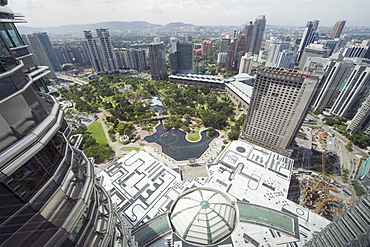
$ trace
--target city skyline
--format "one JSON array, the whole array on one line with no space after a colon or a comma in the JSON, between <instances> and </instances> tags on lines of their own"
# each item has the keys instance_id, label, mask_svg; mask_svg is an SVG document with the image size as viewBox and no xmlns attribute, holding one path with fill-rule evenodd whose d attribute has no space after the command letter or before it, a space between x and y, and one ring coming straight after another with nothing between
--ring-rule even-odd
<instances>
[{"instance_id":1,"label":"city skyline","mask_svg":"<svg viewBox=\"0 0 370 247\"><path fill-rule=\"evenodd\" d=\"M74 1L46 0L35 2L20 0L15 1L9 0L9 7L27 16L28 26L37 27L49 27L73 24L84 24L111 21L145 21L156 24L165 24L178 21L198 25L214 25L237 26L245 24L246 22L254 19L256 15L266 15L268 25L304 26L307 20L314 19L320 20L320 26L334 26L338 20L347 20L347 26L364 26L367 12L365 8L360 8L366 4L365 0L358 0L350 5L346 2L342 0L334 1L298 1L286 0L277 2L269 0L262 3L237 0L231 2L221 1L213 1L207 5L205 1L201 8L193 1L172 2L165 0L153 0L144 3L140 1L136 1L127 5L125 2L114 0L93 1L81 0ZM105 15L102 9L106 9L106 12L110 15ZM64 18L67 12L69 19Z\"/></svg>"}]
</instances>

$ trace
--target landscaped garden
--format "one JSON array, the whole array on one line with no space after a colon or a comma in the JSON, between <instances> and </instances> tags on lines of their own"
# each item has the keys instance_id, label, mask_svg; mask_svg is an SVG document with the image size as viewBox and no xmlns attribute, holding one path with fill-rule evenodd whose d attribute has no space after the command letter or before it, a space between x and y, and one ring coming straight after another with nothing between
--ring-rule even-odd
<instances>
[{"instance_id":1,"label":"landscaped garden","mask_svg":"<svg viewBox=\"0 0 370 247\"><path fill-rule=\"evenodd\" d=\"M163 120L163 126L165 130L178 129L188 133L187 137L189 141L200 141L200 135L199 131L204 128L208 128L208 136L216 131L222 131L226 133L230 140L234 140L238 138L245 115L241 114L236 115L237 108L228 97L223 89L213 88L206 86L192 86L180 84L175 84L163 81L155 81L134 77L114 75L108 75L90 81L90 83L85 85L74 85L68 88L63 88L59 92L63 99L74 101L74 108L78 111L92 113L96 113L103 110L106 112L105 117L105 124L110 126L108 131L110 137L113 142L117 141L117 135L124 135L128 136L130 140L135 140L139 129L144 130L152 131L159 121L152 118L159 115L159 111L150 111L150 103L153 96L158 96L166 110L161 114L165 116ZM108 143L99 123L94 123L87 129L87 133L100 145L104 145Z\"/></svg>"}]
</instances>

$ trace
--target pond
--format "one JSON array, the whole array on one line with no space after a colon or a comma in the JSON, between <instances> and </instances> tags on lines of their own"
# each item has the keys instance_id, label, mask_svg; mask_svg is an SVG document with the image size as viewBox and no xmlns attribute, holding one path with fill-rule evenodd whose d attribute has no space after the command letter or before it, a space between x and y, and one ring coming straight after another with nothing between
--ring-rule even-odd
<instances>
[{"instance_id":1,"label":"pond","mask_svg":"<svg viewBox=\"0 0 370 247\"><path fill-rule=\"evenodd\" d=\"M206 151L209 146L209 144L213 139L218 137L219 133L217 131L213 137L207 137L206 132L208 131L203 131L201 134L201 140L197 142L190 142L185 139L186 133L180 130L165 130L161 121L160 124L156 127L156 131L153 135L145 137L144 140L148 142L153 142L157 143L162 146L162 151L167 155L178 161L186 160L191 159L197 159Z\"/></svg>"}]
</instances>

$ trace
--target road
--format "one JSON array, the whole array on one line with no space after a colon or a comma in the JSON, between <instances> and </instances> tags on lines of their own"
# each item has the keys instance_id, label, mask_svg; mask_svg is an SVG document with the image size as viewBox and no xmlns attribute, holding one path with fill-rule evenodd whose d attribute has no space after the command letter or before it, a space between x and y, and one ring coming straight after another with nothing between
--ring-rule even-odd
<instances>
[{"instance_id":1,"label":"road","mask_svg":"<svg viewBox=\"0 0 370 247\"><path fill-rule=\"evenodd\" d=\"M322 129L327 132L335 138L331 139L330 140L331 144L330 148L336 147L336 153L339 157L340 161L340 165L341 169L348 169L349 173L349 177L351 180L354 176L356 172L357 167L355 164L354 159L355 161L354 156L358 154L364 157L368 157L367 151L361 149L354 145L352 147L354 151L350 152L349 152L345 146L345 145L351 141L347 139L347 138L335 130L333 127L325 125L324 124L321 120L320 117L316 117L311 115L308 115L310 119L312 119L316 120L318 125L321 126ZM335 144L333 147L333 139Z\"/></svg>"},{"instance_id":2,"label":"road","mask_svg":"<svg viewBox=\"0 0 370 247\"><path fill-rule=\"evenodd\" d=\"M89 84L89 82L82 80L81 79L70 76L65 75L60 73L57 73L57 77L62 79L72 81L80 85Z\"/></svg>"}]
</instances>

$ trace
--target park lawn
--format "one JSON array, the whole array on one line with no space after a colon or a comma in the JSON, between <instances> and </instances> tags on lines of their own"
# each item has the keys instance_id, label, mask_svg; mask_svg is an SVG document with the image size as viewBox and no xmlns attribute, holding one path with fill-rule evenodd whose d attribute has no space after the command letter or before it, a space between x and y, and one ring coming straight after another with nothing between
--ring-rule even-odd
<instances>
[{"instance_id":1,"label":"park lawn","mask_svg":"<svg viewBox=\"0 0 370 247\"><path fill-rule=\"evenodd\" d=\"M133 150L138 151L140 150L140 148L134 147L124 147L119 150L124 151L128 151L128 152Z\"/></svg>"},{"instance_id":2,"label":"park lawn","mask_svg":"<svg viewBox=\"0 0 370 247\"><path fill-rule=\"evenodd\" d=\"M190 133L187 134L187 139L190 141L199 141L201 137L199 134L199 130L194 130L194 132Z\"/></svg>"},{"instance_id":3,"label":"park lawn","mask_svg":"<svg viewBox=\"0 0 370 247\"><path fill-rule=\"evenodd\" d=\"M97 140L95 141L99 144L108 144L108 142L107 140L101 123L97 121L96 121L92 123L92 124L88 126L87 131L92 133L91 136Z\"/></svg>"}]
</instances>

